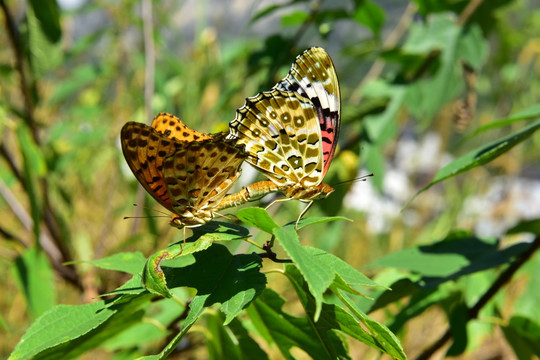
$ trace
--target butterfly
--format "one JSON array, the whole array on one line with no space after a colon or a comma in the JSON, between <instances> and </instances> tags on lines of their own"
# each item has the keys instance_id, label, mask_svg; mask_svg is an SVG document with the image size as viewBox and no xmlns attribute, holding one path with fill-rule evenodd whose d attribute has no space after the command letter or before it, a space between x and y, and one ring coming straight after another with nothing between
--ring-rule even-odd
<instances>
[{"instance_id":1,"label":"butterfly","mask_svg":"<svg viewBox=\"0 0 540 360\"><path fill-rule=\"evenodd\" d=\"M318 46L305 51L297 57L287 76L276 84L271 91L260 93L256 96L247 98L243 107L237 110L236 118L230 123L228 138L236 140L237 144L243 145L250 156L246 160L271 179L246 186L241 192L231 195L237 202L246 201L277 191L282 192L289 199L297 199L309 203L298 218L297 223L315 200L328 196L335 189L322 182L335 152L340 126L340 93L337 75L333 63L326 51Z\"/></svg>"},{"instance_id":2,"label":"butterfly","mask_svg":"<svg viewBox=\"0 0 540 360\"><path fill-rule=\"evenodd\" d=\"M155 119L152 127L136 122L127 122L121 130L121 143L124 156L133 173L144 188L163 206L174 214L170 221L171 225L179 228L199 226L213 219L215 212L231 205L221 202L241 173L241 165L247 156L242 147L225 138L225 134L206 135L187 128L178 118L161 112Z\"/></svg>"}]
</instances>

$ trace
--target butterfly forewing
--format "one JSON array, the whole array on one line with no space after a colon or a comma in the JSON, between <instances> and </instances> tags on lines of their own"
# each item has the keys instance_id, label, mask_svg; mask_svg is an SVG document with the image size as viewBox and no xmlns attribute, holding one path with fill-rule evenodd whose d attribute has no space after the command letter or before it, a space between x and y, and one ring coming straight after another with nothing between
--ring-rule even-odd
<instances>
[{"instance_id":1,"label":"butterfly forewing","mask_svg":"<svg viewBox=\"0 0 540 360\"><path fill-rule=\"evenodd\" d=\"M294 92L274 90L270 92L264 92L247 99L245 105L237 111L237 116L230 124L230 137L237 140L237 144L244 144L250 156L247 160L262 171L277 185L284 186L301 183L306 186L317 185L322 181L323 166L321 136L316 110L310 101Z\"/></svg>"},{"instance_id":2,"label":"butterfly forewing","mask_svg":"<svg viewBox=\"0 0 540 360\"><path fill-rule=\"evenodd\" d=\"M194 142L190 142L165 159L163 172L168 191L171 199L174 212L181 216L187 216L188 213L198 217L208 216L205 221L210 220L212 216L211 211L216 208L241 173L240 167L247 155L241 147L234 146L230 141L226 140L220 135L215 138Z\"/></svg>"},{"instance_id":3,"label":"butterfly forewing","mask_svg":"<svg viewBox=\"0 0 540 360\"><path fill-rule=\"evenodd\" d=\"M289 74L273 88L277 89L296 92L305 97L311 100L316 110L321 132L323 157L324 165L323 176L327 171L336 149L340 126L340 93L337 75L331 59L324 49L318 47L314 47L307 50L298 56L293 64Z\"/></svg>"},{"instance_id":4,"label":"butterfly forewing","mask_svg":"<svg viewBox=\"0 0 540 360\"><path fill-rule=\"evenodd\" d=\"M168 155L176 151L181 145L179 142L169 139L152 128L141 123L131 122L127 122L123 127L121 131L121 144L124 156L133 173L146 190L162 205L172 212L172 206L163 177L161 172L164 159Z\"/></svg>"},{"instance_id":5,"label":"butterfly forewing","mask_svg":"<svg viewBox=\"0 0 540 360\"><path fill-rule=\"evenodd\" d=\"M212 138L207 134L201 133L191 129L184 125L180 119L174 115L164 112L160 112L154 119L152 123L152 127L158 132L166 136L166 137L173 138L180 141L199 141Z\"/></svg>"}]
</instances>

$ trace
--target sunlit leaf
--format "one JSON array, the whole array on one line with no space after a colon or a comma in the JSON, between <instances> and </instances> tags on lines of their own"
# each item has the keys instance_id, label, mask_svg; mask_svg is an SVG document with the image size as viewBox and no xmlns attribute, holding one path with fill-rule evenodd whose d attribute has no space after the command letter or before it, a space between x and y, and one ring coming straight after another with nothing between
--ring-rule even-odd
<instances>
[{"instance_id":1,"label":"sunlit leaf","mask_svg":"<svg viewBox=\"0 0 540 360\"><path fill-rule=\"evenodd\" d=\"M270 216L266 210L261 208L255 207L250 208L245 208L238 211L237 216L239 219L245 223L255 227L268 233L272 233L273 229L279 227Z\"/></svg>"},{"instance_id":2,"label":"sunlit leaf","mask_svg":"<svg viewBox=\"0 0 540 360\"><path fill-rule=\"evenodd\" d=\"M456 159L438 171L432 181L426 186L416 193L409 203L417 196L434 185L445 180L487 163L502 155L531 136L540 126L540 119L530 125L525 129L495 141L487 145L482 146Z\"/></svg>"},{"instance_id":3,"label":"sunlit leaf","mask_svg":"<svg viewBox=\"0 0 540 360\"><path fill-rule=\"evenodd\" d=\"M141 296L133 297L128 296L118 298L111 304L107 305L102 301L81 305L59 305L46 312L34 322L24 335L11 355L9 359L25 359L29 358L38 359L66 359L75 358L81 354L102 344L105 340L118 333L141 321L143 313L139 310L140 306L150 300L151 296Z\"/></svg>"}]
</instances>

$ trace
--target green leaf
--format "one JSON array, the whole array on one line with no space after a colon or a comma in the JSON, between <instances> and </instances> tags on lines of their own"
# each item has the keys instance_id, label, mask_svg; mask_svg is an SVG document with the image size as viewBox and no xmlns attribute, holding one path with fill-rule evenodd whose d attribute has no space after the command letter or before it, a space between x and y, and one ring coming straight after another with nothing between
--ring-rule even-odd
<instances>
[{"instance_id":1,"label":"green leaf","mask_svg":"<svg viewBox=\"0 0 540 360\"><path fill-rule=\"evenodd\" d=\"M366 116L364 120L368 137L376 144L384 144L393 139L394 139L397 134L396 118L398 113L401 109L407 93L407 88L399 85L392 86L382 85L382 89L379 89L380 93L379 95L389 97L390 99L384 111L380 114L370 115ZM371 84L364 92L368 92L370 87L375 87L380 84Z\"/></svg>"},{"instance_id":2,"label":"green leaf","mask_svg":"<svg viewBox=\"0 0 540 360\"><path fill-rule=\"evenodd\" d=\"M117 351L121 349L136 348L142 348L146 344L156 343L161 340L162 342L170 333L171 325L175 326L180 316L185 313L187 306L180 305L177 299L163 299L150 302L145 310L144 321L133 326L115 336L113 336L104 343L102 347L110 351ZM131 355L130 359L135 357Z\"/></svg>"},{"instance_id":3,"label":"green leaf","mask_svg":"<svg viewBox=\"0 0 540 360\"><path fill-rule=\"evenodd\" d=\"M29 311L35 319L40 315L54 306L56 301L55 277L46 255L39 249L34 247L25 251L22 255L15 259L12 269L19 288L21 292L25 297Z\"/></svg>"},{"instance_id":4,"label":"green leaf","mask_svg":"<svg viewBox=\"0 0 540 360\"><path fill-rule=\"evenodd\" d=\"M216 241L222 241L241 240L249 237L249 231L242 227L235 225L219 222L211 222L194 229L194 235L185 241L179 242L171 245L166 249L153 254L147 261L143 270L143 286L152 293L166 297L170 297L165 276L161 268L163 261L180 257L186 257L193 254L207 249Z\"/></svg>"},{"instance_id":5,"label":"green leaf","mask_svg":"<svg viewBox=\"0 0 540 360\"><path fill-rule=\"evenodd\" d=\"M535 104L518 112L514 114L507 118L492 122L486 125L480 127L475 130L469 137L471 137L483 132L496 128L504 127L517 122L535 119L540 117L540 104Z\"/></svg>"},{"instance_id":6,"label":"green leaf","mask_svg":"<svg viewBox=\"0 0 540 360\"><path fill-rule=\"evenodd\" d=\"M294 347L300 348L313 359L336 359L341 358L348 359L349 357L341 340L332 330L339 326L339 322L335 319L326 319L327 309L325 306L324 318L317 322L313 321L311 316L301 317L296 317L286 313L282 309L286 301L272 290L267 288L261 294L253 303L250 309L250 315L256 315L257 320L255 324L259 328L258 330L267 334L271 337L271 341L278 347L284 359L295 359L290 353L290 349Z\"/></svg>"},{"instance_id":7,"label":"green leaf","mask_svg":"<svg viewBox=\"0 0 540 360\"><path fill-rule=\"evenodd\" d=\"M294 26L303 24L308 18L309 20L309 15L310 14L305 11L297 10L299 11L294 11L290 13L286 14L282 16L281 21L282 26L286 27L289 26Z\"/></svg>"},{"instance_id":8,"label":"green leaf","mask_svg":"<svg viewBox=\"0 0 540 360\"><path fill-rule=\"evenodd\" d=\"M523 289L518 298L512 303L512 314L515 316L527 317L531 319L538 319L538 305L540 302L540 291L538 291L540 284L540 276L537 275L540 273L540 253L537 251L519 271L515 277L520 277L522 282L524 280L527 282L523 284Z\"/></svg>"},{"instance_id":9,"label":"green leaf","mask_svg":"<svg viewBox=\"0 0 540 360\"><path fill-rule=\"evenodd\" d=\"M300 245L298 236L294 229L294 225L288 225L284 227L274 229L274 234L276 238L305 278L311 293L314 297L316 302L315 321L319 317L323 300L323 295L333 282L337 275L344 281L339 284L345 283L352 289L358 286L378 286L378 285L349 265L333 255L327 253L322 250Z\"/></svg>"},{"instance_id":10,"label":"green leaf","mask_svg":"<svg viewBox=\"0 0 540 360\"><path fill-rule=\"evenodd\" d=\"M511 228L505 233L509 235L514 234L524 233L523 232L534 234L539 234L540 232L540 219L533 219L531 220L525 220L520 222Z\"/></svg>"},{"instance_id":11,"label":"green leaf","mask_svg":"<svg viewBox=\"0 0 540 360\"><path fill-rule=\"evenodd\" d=\"M207 313L205 317L206 321L205 328L209 333L206 344L207 346L209 359L268 359L267 355L251 337L247 330L243 327L241 322L235 318L229 325L224 325L222 315L218 313Z\"/></svg>"},{"instance_id":12,"label":"green leaf","mask_svg":"<svg viewBox=\"0 0 540 360\"><path fill-rule=\"evenodd\" d=\"M47 170L45 161L42 153L34 141L28 128L23 124L17 127L16 133L23 159L23 177L30 204L33 223L33 230L35 238L39 240L40 234L40 225L42 217L42 195L39 180L46 176Z\"/></svg>"},{"instance_id":13,"label":"green leaf","mask_svg":"<svg viewBox=\"0 0 540 360\"><path fill-rule=\"evenodd\" d=\"M353 303L347 295L338 291L336 294L345 304L355 317L354 321L343 321L350 315L343 310L339 324L348 324L350 331L343 330L346 334L350 335L372 347L386 353L395 359L408 359L397 337L384 325L370 318ZM358 322L360 322L366 329L362 328Z\"/></svg>"},{"instance_id":14,"label":"green leaf","mask_svg":"<svg viewBox=\"0 0 540 360\"><path fill-rule=\"evenodd\" d=\"M268 233L272 234L273 229L279 228L279 225L275 223L266 210L258 207L253 207L249 208L245 208L238 211L237 216L241 221L257 228Z\"/></svg>"},{"instance_id":15,"label":"green leaf","mask_svg":"<svg viewBox=\"0 0 540 360\"><path fill-rule=\"evenodd\" d=\"M444 105L455 98L463 89L463 61L478 70L485 61L488 46L486 41L478 27L472 26L464 30L452 19L445 14L439 14L428 17L427 23L415 23L411 28L410 35L402 48L405 53L415 55L422 54L426 57L430 57L438 61L425 70L434 72L432 76L413 83L408 87L407 97L405 102L412 113L420 119L424 119L421 124L421 128L426 128L431 122L435 114L439 112Z\"/></svg>"},{"instance_id":16,"label":"green leaf","mask_svg":"<svg viewBox=\"0 0 540 360\"><path fill-rule=\"evenodd\" d=\"M194 236L189 239L184 243L177 243L173 244L166 249L159 251L148 258L144 266L142 281L144 287L150 292L154 294L163 296L168 298L172 296L167 285L166 277L161 267L162 263L166 260L176 258L181 256L186 257L194 253L207 249L212 245L214 240L211 235L207 236L205 238L201 237L192 242Z\"/></svg>"},{"instance_id":17,"label":"green leaf","mask_svg":"<svg viewBox=\"0 0 540 360\"><path fill-rule=\"evenodd\" d=\"M449 316L450 329L452 334L452 344L447 351L446 356L451 357L457 356L462 354L466 349L468 341L467 324L468 320L467 316L469 309L465 302L459 301L452 305L452 310Z\"/></svg>"},{"instance_id":18,"label":"green leaf","mask_svg":"<svg viewBox=\"0 0 540 360\"><path fill-rule=\"evenodd\" d=\"M141 359L166 359L168 355L172 353L177 347L181 340L187 333L191 327L199 318L202 314L205 308L205 305L208 295L202 296L197 296L190 302L188 315L186 319L182 325L182 329L167 345L160 353L159 355L146 356Z\"/></svg>"},{"instance_id":19,"label":"green leaf","mask_svg":"<svg viewBox=\"0 0 540 360\"><path fill-rule=\"evenodd\" d=\"M301 219L298 223L298 230L310 225L324 223L340 220L344 220L346 221L353 222L353 220L348 218L339 216L334 216L336 217L312 217L304 219Z\"/></svg>"},{"instance_id":20,"label":"green leaf","mask_svg":"<svg viewBox=\"0 0 540 360\"><path fill-rule=\"evenodd\" d=\"M500 156L505 153L518 144L530 137L540 126L540 120L533 123L523 130L478 148L455 160L438 171L432 181L426 186L417 192L405 207L420 194L428 189L432 186L449 178L456 176L469 170L487 163Z\"/></svg>"},{"instance_id":21,"label":"green leaf","mask_svg":"<svg viewBox=\"0 0 540 360\"><path fill-rule=\"evenodd\" d=\"M141 274L145 264L146 260L143 255L139 252L127 252L125 253L118 253L111 256L95 260L85 261L98 267L104 269L124 272L132 275L136 275Z\"/></svg>"},{"instance_id":22,"label":"green leaf","mask_svg":"<svg viewBox=\"0 0 540 360\"><path fill-rule=\"evenodd\" d=\"M39 21L42 31L46 35L50 42L55 43L59 41L62 33L60 23L60 12L56 0L30 0L30 4L34 11L36 17Z\"/></svg>"},{"instance_id":23,"label":"green leaf","mask_svg":"<svg viewBox=\"0 0 540 360\"><path fill-rule=\"evenodd\" d=\"M243 358L248 359L262 359L260 360L268 359L268 355L262 350L258 344L251 336L249 331L243 326L242 322L235 318L227 326L235 337L235 345L240 348L241 353L242 351Z\"/></svg>"},{"instance_id":24,"label":"green leaf","mask_svg":"<svg viewBox=\"0 0 540 360\"><path fill-rule=\"evenodd\" d=\"M377 4L370 0L362 0L360 1L355 1L356 5L356 9L352 15L352 18L359 23L364 25L367 27L378 37L379 35L385 20L385 13Z\"/></svg>"},{"instance_id":25,"label":"green leaf","mask_svg":"<svg viewBox=\"0 0 540 360\"><path fill-rule=\"evenodd\" d=\"M385 266L405 269L425 276L418 282L424 287L435 287L445 282L453 280L463 276L482 271L508 263L515 257L528 250L530 246L529 242L518 243L499 250L497 242L492 240L473 237L454 238L450 237L435 244L405 249L385 256L369 264L368 266Z\"/></svg>"},{"instance_id":26,"label":"green leaf","mask_svg":"<svg viewBox=\"0 0 540 360\"><path fill-rule=\"evenodd\" d=\"M540 357L540 326L536 319L531 319L518 316L513 316L507 325L502 327L503 332L507 341L512 347L518 359L529 359Z\"/></svg>"},{"instance_id":27,"label":"green leaf","mask_svg":"<svg viewBox=\"0 0 540 360\"><path fill-rule=\"evenodd\" d=\"M223 241L242 240L249 237L249 230L239 225L216 221L212 221L193 229L193 241L201 241L206 243L208 242Z\"/></svg>"},{"instance_id":28,"label":"green leaf","mask_svg":"<svg viewBox=\"0 0 540 360\"><path fill-rule=\"evenodd\" d=\"M150 300L152 296L121 296L108 305L103 301L82 305L58 305L39 317L25 333L9 358L10 360L31 358L36 359L67 359L74 358L91 349L95 348L114 335L141 321L143 313L138 310L142 304Z\"/></svg>"},{"instance_id":29,"label":"green leaf","mask_svg":"<svg viewBox=\"0 0 540 360\"><path fill-rule=\"evenodd\" d=\"M33 75L37 78L41 78L55 69L62 63L63 55L63 51L61 42L52 40L43 25L43 23L39 17L39 13L28 11L27 15L28 23L28 36L29 58L29 62L32 68ZM50 2L50 0L46 0L42 2L45 3Z\"/></svg>"},{"instance_id":30,"label":"green leaf","mask_svg":"<svg viewBox=\"0 0 540 360\"><path fill-rule=\"evenodd\" d=\"M203 296L205 300L204 306L209 306L215 303L221 303L221 310L226 316L225 323L228 323L260 293L266 285L266 276L259 271L262 262L259 256L252 254L246 254L232 255L223 245L215 244L205 251L195 253L188 261L187 256L182 256L161 265L167 284L170 289L177 287L189 287L197 290L197 298Z\"/></svg>"}]
</instances>

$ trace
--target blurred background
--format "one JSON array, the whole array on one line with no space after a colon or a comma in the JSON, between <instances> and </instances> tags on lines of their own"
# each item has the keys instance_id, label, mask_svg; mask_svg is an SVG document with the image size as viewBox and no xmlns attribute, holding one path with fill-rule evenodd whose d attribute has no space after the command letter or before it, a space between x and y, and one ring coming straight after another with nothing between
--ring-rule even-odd
<instances>
[{"instance_id":1,"label":"blurred background","mask_svg":"<svg viewBox=\"0 0 540 360\"><path fill-rule=\"evenodd\" d=\"M475 130L540 103L540 6L531 0L464 1L363 1L357 0L225 1L180 1L0 0L2 25L0 36L0 263L3 294L0 298L0 356L7 356L31 322L54 304L82 304L121 284L126 278L75 261L96 259L124 251L140 251L146 256L183 236L168 225L168 217L136 204L159 210L159 205L144 193L125 162L119 145L119 129L129 120L149 124L156 113L164 111L176 114L190 127L202 132L225 132L245 98L270 88L287 73L295 56L311 46L321 46L330 53L339 75L342 95L342 125L338 151L324 181L330 185L343 182L329 198L316 202L307 216L341 215L355 222L336 222L303 231L301 241L329 251L358 268L387 254L412 246L440 240L457 230L500 239L502 245L533 238L529 235L503 236L509 228L523 220L540 218L540 137L538 133L493 161L428 189L406 206L415 193L431 182L437 171L454 159L478 147L524 128L527 123L517 122L480 133ZM399 335L407 352L417 353L424 343L418 336L443 321L437 309L432 309ZM480 338L467 358L514 358L509 346L498 340L502 333L494 331ZM293 221L305 205L293 200L270 208L279 224ZM263 178L247 165L236 189ZM376 175L364 181L349 181L373 171ZM273 199L270 195L257 204L266 205ZM254 251L243 245L236 251ZM39 290L39 302L30 293ZM124 220L125 216L148 217ZM373 277L377 271L365 270Z\"/></svg>"}]
</instances>

